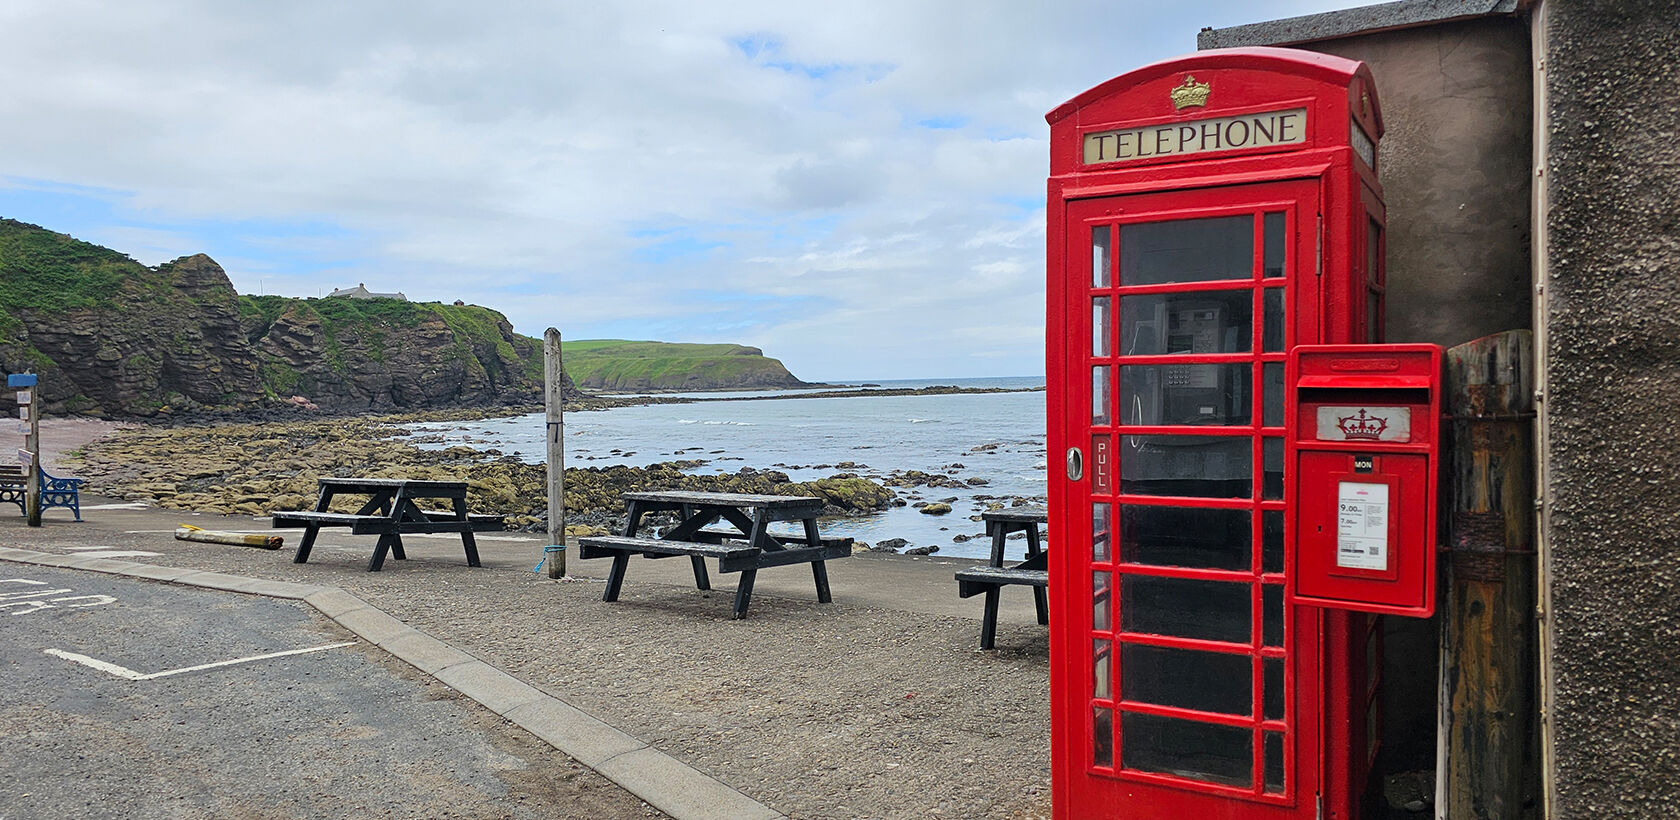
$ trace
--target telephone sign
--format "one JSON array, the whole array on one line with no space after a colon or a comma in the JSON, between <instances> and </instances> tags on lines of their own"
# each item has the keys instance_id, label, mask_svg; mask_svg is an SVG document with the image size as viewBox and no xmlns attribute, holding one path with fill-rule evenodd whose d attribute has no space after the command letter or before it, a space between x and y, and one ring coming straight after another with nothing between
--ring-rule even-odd
<instances>
[{"instance_id":1,"label":"telephone sign","mask_svg":"<svg viewBox=\"0 0 1680 820\"><path fill-rule=\"evenodd\" d=\"M1088 468L1051 472L1051 626L1052 802L1056 818L1316 820L1354 818L1378 744L1380 639L1373 616L1306 600L1322 591L1303 570L1370 589L1413 571L1407 540L1418 503L1410 465L1415 437L1435 423L1426 407L1360 391L1324 394L1308 416L1288 398L1290 352L1301 345L1368 343L1382 340L1384 206L1374 167L1382 124L1371 73L1363 63L1312 52L1259 48L1208 51L1143 67L1098 85L1051 112L1051 175L1048 181L1047 350L1049 441L1053 456ZM1290 538L1291 524L1309 492L1293 456L1321 451L1339 459L1313 487L1314 564Z\"/></svg>"}]
</instances>

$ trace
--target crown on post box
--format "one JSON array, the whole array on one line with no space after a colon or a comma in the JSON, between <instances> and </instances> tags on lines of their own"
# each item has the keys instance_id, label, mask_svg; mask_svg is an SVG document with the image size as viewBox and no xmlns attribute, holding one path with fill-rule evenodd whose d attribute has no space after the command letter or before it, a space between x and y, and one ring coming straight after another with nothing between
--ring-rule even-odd
<instances>
[{"instance_id":1,"label":"crown on post box","mask_svg":"<svg viewBox=\"0 0 1680 820\"><path fill-rule=\"evenodd\" d=\"M1388 428L1388 420L1381 418L1368 418L1367 410L1362 408L1356 416L1338 417L1337 426L1343 432L1347 439L1354 440L1368 440L1375 441L1380 440L1383 433Z\"/></svg>"},{"instance_id":2,"label":"crown on post box","mask_svg":"<svg viewBox=\"0 0 1680 820\"><path fill-rule=\"evenodd\" d=\"M1197 83L1192 75L1186 75L1182 84L1172 89L1169 93L1176 110L1192 106L1205 106L1211 93L1211 84L1206 82Z\"/></svg>"}]
</instances>

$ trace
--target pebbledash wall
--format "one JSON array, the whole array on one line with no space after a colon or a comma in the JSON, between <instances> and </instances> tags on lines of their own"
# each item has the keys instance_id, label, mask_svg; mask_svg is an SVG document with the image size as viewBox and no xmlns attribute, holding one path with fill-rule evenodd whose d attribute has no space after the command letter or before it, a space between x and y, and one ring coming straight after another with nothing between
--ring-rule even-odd
<instances>
[{"instance_id":1,"label":"pebbledash wall","mask_svg":"<svg viewBox=\"0 0 1680 820\"><path fill-rule=\"evenodd\" d=\"M1535 332L1539 391L1537 443L1542 685L1545 811L1552 818L1650 818L1680 816L1680 102L1680 5L1673 0L1408 0L1365 8L1201 32L1200 48L1277 45L1317 50L1366 61L1374 72L1387 129L1378 164L1388 207L1388 340L1457 344L1497 331L1528 328ZM1390 711L1413 716L1433 700L1435 650L1432 624L1389 626ZM1433 738L1411 719L1388 732L1391 771L1433 759Z\"/></svg>"}]
</instances>

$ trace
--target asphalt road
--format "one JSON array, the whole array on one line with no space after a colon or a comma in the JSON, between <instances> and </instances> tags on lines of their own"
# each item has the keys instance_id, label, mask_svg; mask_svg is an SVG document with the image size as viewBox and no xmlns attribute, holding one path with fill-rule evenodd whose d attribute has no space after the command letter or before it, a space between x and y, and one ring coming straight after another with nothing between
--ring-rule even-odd
<instances>
[{"instance_id":1,"label":"asphalt road","mask_svg":"<svg viewBox=\"0 0 1680 820\"><path fill-rule=\"evenodd\" d=\"M0 771L0 820L27 818L553 817L632 818L662 816L625 791L487 711L293 602L165 585L96 574L0 563Z\"/></svg>"}]
</instances>

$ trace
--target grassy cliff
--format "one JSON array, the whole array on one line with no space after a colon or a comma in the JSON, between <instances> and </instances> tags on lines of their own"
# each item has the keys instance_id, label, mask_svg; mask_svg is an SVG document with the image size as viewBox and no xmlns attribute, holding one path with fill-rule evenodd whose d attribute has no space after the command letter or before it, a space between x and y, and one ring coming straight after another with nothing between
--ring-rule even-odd
<instances>
[{"instance_id":1,"label":"grassy cliff","mask_svg":"<svg viewBox=\"0 0 1680 820\"><path fill-rule=\"evenodd\" d=\"M118 252L20 221L0 219L0 370L40 374L40 394L49 411L138 417L193 408L254 408L300 395L327 409L342 410L500 404L540 400L542 379L541 342L515 333L504 316L489 308L391 300L311 299L238 295L220 266L202 253L150 268ZM0 410L8 409L9 393L0 397Z\"/></svg>"},{"instance_id":2,"label":"grassy cliff","mask_svg":"<svg viewBox=\"0 0 1680 820\"><path fill-rule=\"evenodd\" d=\"M764 356L761 349L731 344L696 344L617 340L581 340L563 342L563 357L566 370L580 387L612 391L637 390L698 390L744 388L797 387L807 384L792 375L779 360Z\"/></svg>"}]
</instances>

